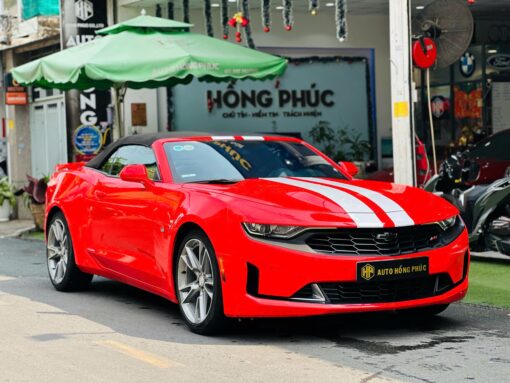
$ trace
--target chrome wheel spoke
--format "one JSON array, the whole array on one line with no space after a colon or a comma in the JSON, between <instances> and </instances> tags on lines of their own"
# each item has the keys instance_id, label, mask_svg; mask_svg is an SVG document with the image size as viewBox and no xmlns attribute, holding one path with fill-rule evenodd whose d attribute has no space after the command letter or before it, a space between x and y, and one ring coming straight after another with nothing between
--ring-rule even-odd
<instances>
[{"instance_id":1,"label":"chrome wheel spoke","mask_svg":"<svg viewBox=\"0 0 510 383\"><path fill-rule=\"evenodd\" d=\"M61 255L62 259L65 263L66 267L67 266L68 258L67 253L67 249L62 249Z\"/></svg>"},{"instance_id":2,"label":"chrome wheel spoke","mask_svg":"<svg viewBox=\"0 0 510 383\"><path fill-rule=\"evenodd\" d=\"M199 257L198 258L201 272L204 268L204 262L206 258L208 255L204 245L202 242L199 242L199 246L198 253Z\"/></svg>"},{"instance_id":3,"label":"chrome wheel spoke","mask_svg":"<svg viewBox=\"0 0 510 383\"><path fill-rule=\"evenodd\" d=\"M56 271L56 264L52 264L49 266L50 276L53 281L55 279Z\"/></svg>"},{"instance_id":4,"label":"chrome wheel spoke","mask_svg":"<svg viewBox=\"0 0 510 383\"><path fill-rule=\"evenodd\" d=\"M61 259L57 264L56 266L55 279L58 281L62 279L64 274L64 272L63 263Z\"/></svg>"},{"instance_id":5,"label":"chrome wheel spoke","mask_svg":"<svg viewBox=\"0 0 510 383\"><path fill-rule=\"evenodd\" d=\"M204 288L204 290L209 297L209 298L212 302L213 296L213 290L212 285L210 286L205 285Z\"/></svg>"},{"instance_id":6,"label":"chrome wheel spoke","mask_svg":"<svg viewBox=\"0 0 510 383\"><path fill-rule=\"evenodd\" d=\"M200 264L193 250L193 249L188 246L185 247L186 252L187 264L188 268L194 271L198 271L200 268Z\"/></svg>"},{"instance_id":7,"label":"chrome wheel spoke","mask_svg":"<svg viewBox=\"0 0 510 383\"><path fill-rule=\"evenodd\" d=\"M54 246L50 245L47 246L48 252L48 259L53 259L58 256L59 256L60 249Z\"/></svg>"},{"instance_id":8,"label":"chrome wheel spoke","mask_svg":"<svg viewBox=\"0 0 510 383\"><path fill-rule=\"evenodd\" d=\"M197 300L198 304L199 313L198 317L201 321L205 319L207 314L207 295L203 292L205 291L201 291L199 296Z\"/></svg>"}]
</instances>

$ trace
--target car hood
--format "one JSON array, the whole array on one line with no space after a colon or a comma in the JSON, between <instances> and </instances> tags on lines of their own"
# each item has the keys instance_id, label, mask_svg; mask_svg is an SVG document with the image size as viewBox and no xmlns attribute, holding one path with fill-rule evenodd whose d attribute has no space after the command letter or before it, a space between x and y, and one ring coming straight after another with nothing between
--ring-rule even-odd
<instances>
[{"instance_id":1,"label":"car hood","mask_svg":"<svg viewBox=\"0 0 510 383\"><path fill-rule=\"evenodd\" d=\"M249 179L235 184L223 186L213 185L200 185L201 189L207 187L222 195L227 201L233 212L241 215L246 219L261 223L296 224L298 223L315 226L380 227L392 227L431 223L451 217L458 214L458 210L443 199L417 188L384 182L356 180L343 180L319 178L284 178Z\"/></svg>"}]
</instances>

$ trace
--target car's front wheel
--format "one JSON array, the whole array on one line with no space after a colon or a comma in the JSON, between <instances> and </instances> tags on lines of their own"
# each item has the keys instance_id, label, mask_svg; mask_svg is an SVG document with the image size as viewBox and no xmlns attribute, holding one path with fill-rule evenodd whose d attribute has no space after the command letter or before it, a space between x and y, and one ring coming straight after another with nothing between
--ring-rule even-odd
<instances>
[{"instance_id":1,"label":"car's front wheel","mask_svg":"<svg viewBox=\"0 0 510 383\"><path fill-rule=\"evenodd\" d=\"M62 213L58 212L52 218L48 226L47 241L47 266L51 282L57 291L70 291L83 289L89 285L94 275L82 272L76 265L75 260L72 240L66 219Z\"/></svg>"},{"instance_id":2,"label":"car's front wheel","mask_svg":"<svg viewBox=\"0 0 510 383\"><path fill-rule=\"evenodd\" d=\"M207 237L203 232L197 230L188 233L180 243L174 265L174 277L177 296L181 313L187 325L193 332L201 334L210 334L218 332L223 328L225 321L223 310L220 275L214 250L212 245Z\"/></svg>"}]
</instances>

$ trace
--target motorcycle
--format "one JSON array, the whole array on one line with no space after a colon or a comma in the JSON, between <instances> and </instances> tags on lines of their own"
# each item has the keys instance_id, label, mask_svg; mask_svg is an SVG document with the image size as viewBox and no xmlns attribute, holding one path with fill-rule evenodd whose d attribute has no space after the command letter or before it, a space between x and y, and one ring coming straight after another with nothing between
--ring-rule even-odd
<instances>
[{"instance_id":1,"label":"motorcycle","mask_svg":"<svg viewBox=\"0 0 510 383\"><path fill-rule=\"evenodd\" d=\"M441 166L437 175L435 175L425 184L424 189L439 195L457 207L468 230L470 246L473 251L488 251L493 250L510 256L510 177L502 178L488 185L470 185L477 179L480 172L479 166L460 152L449 157Z\"/></svg>"}]
</instances>

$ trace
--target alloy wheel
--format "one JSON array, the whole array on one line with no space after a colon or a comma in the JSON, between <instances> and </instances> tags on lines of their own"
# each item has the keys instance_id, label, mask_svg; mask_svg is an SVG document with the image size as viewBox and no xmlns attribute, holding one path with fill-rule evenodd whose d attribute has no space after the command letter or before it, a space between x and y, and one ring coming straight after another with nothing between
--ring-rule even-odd
<instances>
[{"instance_id":1,"label":"alloy wheel","mask_svg":"<svg viewBox=\"0 0 510 383\"><path fill-rule=\"evenodd\" d=\"M180 255L178 266L178 277L177 285L180 303L185 316L192 324L201 324L207 317L212 305L214 293L214 273L210 254L204 242L198 239L190 239L185 244Z\"/></svg>"},{"instance_id":2,"label":"alloy wheel","mask_svg":"<svg viewBox=\"0 0 510 383\"><path fill-rule=\"evenodd\" d=\"M65 277L68 266L68 237L65 225L60 219L55 219L49 229L47 244L47 260L50 277L55 284L60 284Z\"/></svg>"}]
</instances>

